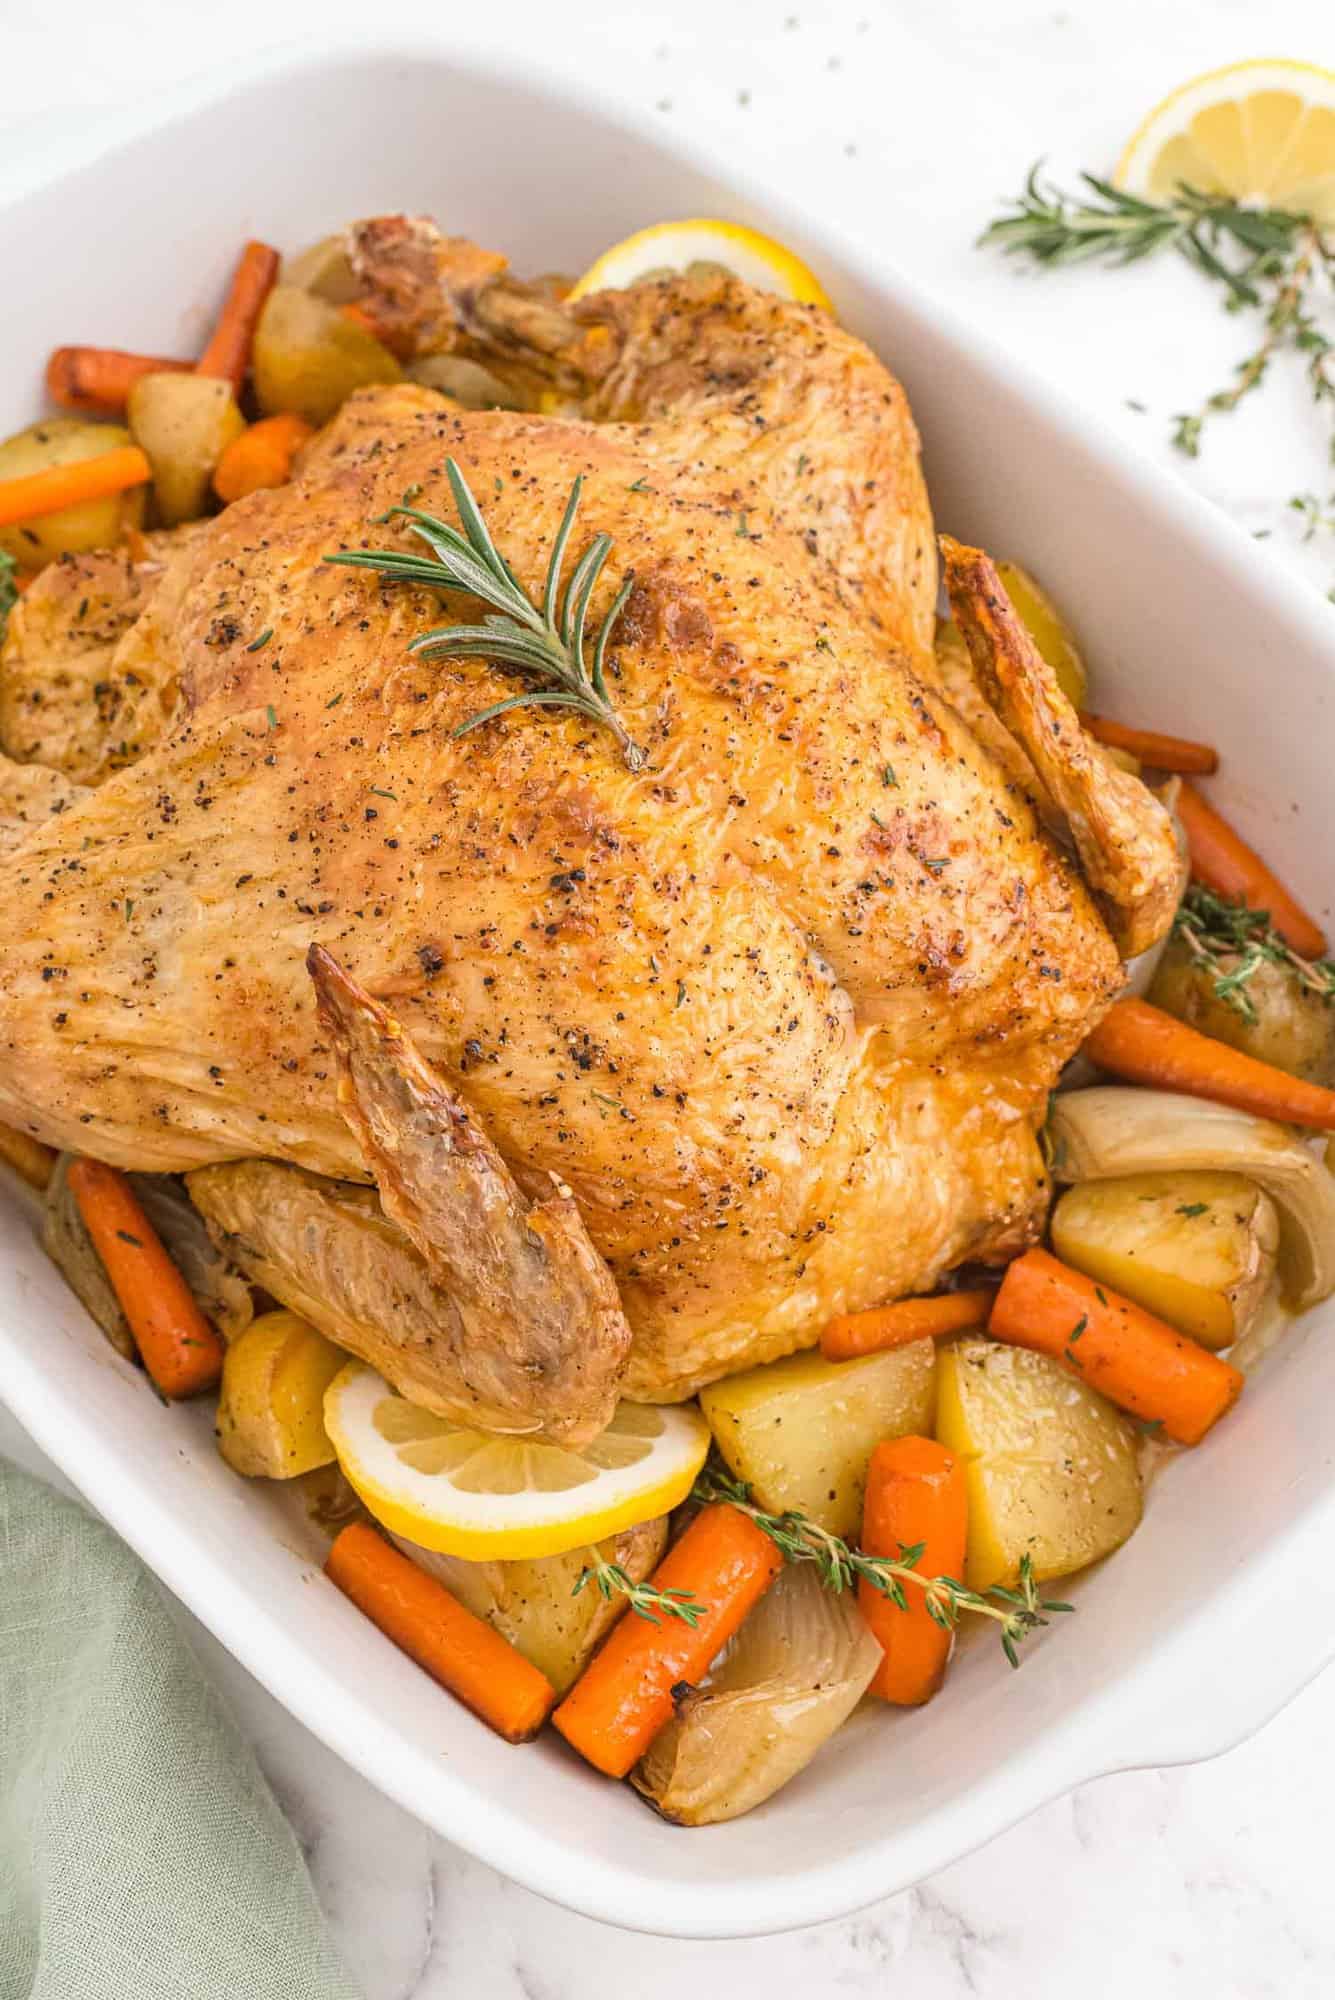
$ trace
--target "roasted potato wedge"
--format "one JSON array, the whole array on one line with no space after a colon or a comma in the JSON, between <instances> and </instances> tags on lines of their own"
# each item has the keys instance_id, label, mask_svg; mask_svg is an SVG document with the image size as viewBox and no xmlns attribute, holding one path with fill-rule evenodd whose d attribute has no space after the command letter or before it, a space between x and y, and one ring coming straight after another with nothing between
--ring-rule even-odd
<instances>
[{"instance_id":1,"label":"roasted potato wedge","mask_svg":"<svg viewBox=\"0 0 1335 2000\"><path fill-rule=\"evenodd\" d=\"M872 1450L882 1439L930 1429L934 1397L935 1345L929 1338L900 1348L845 1362L828 1362L818 1353L802 1353L726 1379L701 1390L700 1402L720 1452L734 1475L748 1483L762 1505L771 1511L800 1510L834 1534L856 1536L860 1526L867 1471Z\"/></svg>"},{"instance_id":2,"label":"roasted potato wedge","mask_svg":"<svg viewBox=\"0 0 1335 2000\"><path fill-rule=\"evenodd\" d=\"M978 1338L966 1338L940 1350L936 1436L967 1463L969 1526L965 1581L975 1590L1014 1585L1026 1555L1037 1579L1057 1577L1079 1569L1111 1552L1130 1536L1142 1516L1142 1489L1135 1429L1107 1401L1048 1356Z\"/></svg>"},{"instance_id":3,"label":"roasted potato wedge","mask_svg":"<svg viewBox=\"0 0 1335 2000\"><path fill-rule=\"evenodd\" d=\"M575 1594L575 1585L595 1554L622 1568L633 1583L647 1579L659 1562L667 1542L667 1517L660 1516L589 1547L554 1556L514 1561L474 1562L429 1550L396 1536L405 1554L437 1578L474 1614L490 1623L564 1694L578 1677L605 1632L626 1611L623 1597L604 1599L592 1581Z\"/></svg>"},{"instance_id":4,"label":"roasted potato wedge","mask_svg":"<svg viewBox=\"0 0 1335 2000\"><path fill-rule=\"evenodd\" d=\"M320 239L289 259L284 259L281 267L280 282L309 292L335 306L355 302L361 289L352 268L345 234L337 233Z\"/></svg>"},{"instance_id":5,"label":"roasted potato wedge","mask_svg":"<svg viewBox=\"0 0 1335 2000\"><path fill-rule=\"evenodd\" d=\"M1224 1349L1248 1330L1275 1275L1280 1234L1278 1212L1266 1192L1240 1175L1211 1171L1140 1174L1067 1188L1055 1206L1050 1227L1054 1252L1067 1263L1146 1308L1209 1348Z\"/></svg>"},{"instance_id":6,"label":"roasted potato wedge","mask_svg":"<svg viewBox=\"0 0 1335 2000\"><path fill-rule=\"evenodd\" d=\"M196 519L210 511L212 476L225 449L246 427L228 382L205 376L157 372L143 377L132 388L128 405L131 432L152 463L154 491L160 516L167 527Z\"/></svg>"},{"instance_id":7,"label":"roasted potato wedge","mask_svg":"<svg viewBox=\"0 0 1335 2000\"><path fill-rule=\"evenodd\" d=\"M295 1313L282 1309L262 1314L227 1348L216 1420L220 1453L230 1466L243 1476L290 1479L329 1463L336 1457L324 1427L322 1411L325 1390L348 1357Z\"/></svg>"},{"instance_id":8,"label":"roasted potato wedge","mask_svg":"<svg viewBox=\"0 0 1335 2000\"><path fill-rule=\"evenodd\" d=\"M1088 684L1086 669L1073 635L1055 604L1031 573L1010 560L997 560L996 568L1014 608L1042 656L1053 669L1063 692L1078 711L1085 706Z\"/></svg>"},{"instance_id":9,"label":"roasted potato wedge","mask_svg":"<svg viewBox=\"0 0 1335 2000\"><path fill-rule=\"evenodd\" d=\"M34 572L61 555L112 546L144 519L145 489L140 486L0 529L0 550L10 555L23 571ZM90 459L132 443L130 432L120 426L66 416L37 423L0 443L0 480L17 479Z\"/></svg>"},{"instance_id":10,"label":"roasted potato wedge","mask_svg":"<svg viewBox=\"0 0 1335 2000\"><path fill-rule=\"evenodd\" d=\"M1250 1020L1217 991L1217 971L1194 957L1185 942L1175 936L1165 948L1147 996L1150 1001L1212 1037L1291 1074L1329 1087L1335 1080L1335 1006L1303 987L1292 971L1282 964L1262 960L1244 987L1255 1018Z\"/></svg>"},{"instance_id":11,"label":"roasted potato wedge","mask_svg":"<svg viewBox=\"0 0 1335 2000\"><path fill-rule=\"evenodd\" d=\"M252 375L257 401L267 415L291 410L318 428L330 419L353 391L364 386L401 380L402 368L387 348L328 301L288 282L275 287L265 303L256 331L252 356Z\"/></svg>"}]
</instances>

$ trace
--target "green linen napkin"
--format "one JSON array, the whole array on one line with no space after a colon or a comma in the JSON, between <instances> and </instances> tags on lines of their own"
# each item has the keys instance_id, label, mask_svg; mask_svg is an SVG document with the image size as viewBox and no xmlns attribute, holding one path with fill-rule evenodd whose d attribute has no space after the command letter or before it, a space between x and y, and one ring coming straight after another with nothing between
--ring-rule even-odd
<instances>
[{"instance_id":1,"label":"green linen napkin","mask_svg":"<svg viewBox=\"0 0 1335 2000\"><path fill-rule=\"evenodd\" d=\"M82 1508L0 1459L0 2000L357 2000L331 1948L298 1848L243 1740L206 1680L158 1588L127 1547Z\"/></svg>"}]
</instances>

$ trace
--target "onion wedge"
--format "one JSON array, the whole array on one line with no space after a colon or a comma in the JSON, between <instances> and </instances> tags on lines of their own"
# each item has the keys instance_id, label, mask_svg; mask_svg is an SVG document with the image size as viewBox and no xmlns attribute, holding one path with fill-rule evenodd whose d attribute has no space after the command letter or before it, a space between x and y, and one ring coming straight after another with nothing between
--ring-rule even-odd
<instances>
[{"instance_id":1,"label":"onion wedge","mask_svg":"<svg viewBox=\"0 0 1335 2000\"><path fill-rule=\"evenodd\" d=\"M1303 1311L1335 1292L1335 1178L1308 1144L1287 1127L1205 1099L1132 1087L1102 1086L1060 1094L1052 1100L1047 1127L1048 1161L1053 1180L1068 1184L1147 1172L1216 1169L1238 1173L1262 1187L1275 1203L1280 1215L1279 1272L1286 1302L1294 1311Z\"/></svg>"},{"instance_id":2,"label":"onion wedge","mask_svg":"<svg viewBox=\"0 0 1335 2000\"><path fill-rule=\"evenodd\" d=\"M763 1802L799 1772L852 1712L881 1661L881 1648L861 1618L854 1595L830 1592L811 1568L788 1566L782 1571L713 1668L706 1684L681 1696L675 1713L630 1776L633 1784L668 1820L695 1827L736 1818Z\"/></svg>"}]
</instances>

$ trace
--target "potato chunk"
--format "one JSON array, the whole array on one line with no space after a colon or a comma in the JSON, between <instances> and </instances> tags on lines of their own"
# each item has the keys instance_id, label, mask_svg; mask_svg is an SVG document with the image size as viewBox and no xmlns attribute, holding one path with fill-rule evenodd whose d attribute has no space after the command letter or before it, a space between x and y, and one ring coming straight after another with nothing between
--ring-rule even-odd
<instances>
[{"instance_id":1,"label":"potato chunk","mask_svg":"<svg viewBox=\"0 0 1335 2000\"><path fill-rule=\"evenodd\" d=\"M1043 658L1053 670L1063 693L1077 710L1084 706L1087 689L1087 672L1073 635L1055 604L1032 574L1013 561L997 560L996 568L1014 609Z\"/></svg>"},{"instance_id":2,"label":"potato chunk","mask_svg":"<svg viewBox=\"0 0 1335 2000\"><path fill-rule=\"evenodd\" d=\"M355 389L366 385L399 381L403 372L393 355L370 333L321 297L291 284L280 284L269 295L257 326L252 357L252 372L256 396L266 415L290 410L317 427L327 422Z\"/></svg>"},{"instance_id":3,"label":"potato chunk","mask_svg":"<svg viewBox=\"0 0 1335 2000\"><path fill-rule=\"evenodd\" d=\"M969 1529L965 1581L975 1590L1016 1583L1022 1558L1028 1555L1037 1579L1057 1577L1081 1568L1116 1549L1134 1531L1142 1515L1142 1495L1135 1429L1104 1399L1048 1356L979 1338L967 1338L941 1350L938 1365L937 1438L968 1463Z\"/></svg>"},{"instance_id":4,"label":"potato chunk","mask_svg":"<svg viewBox=\"0 0 1335 2000\"><path fill-rule=\"evenodd\" d=\"M332 1462L336 1457L323 1423L323 1394L348 1357L294 1312L277 1310L261 1315L229 1346L224 1362L217 1421L219 1450L230 1466L245 1477L292 1478Z\"/></svg>"},{"instance_id":5,"label":"potato chunk","mask_svg":"<svg viewBox=\"0 0 1335 2000\"><path fill-rule=\"evenodd\" d=\"M26 572L34 572L61 555L111 547L143 519L145 491L143 486L85 502L0 529L0 547ZM0 443L0 480L8 481L79 463L129 445L132 436L121 426L65 416L37 423Z\"/></svg>"},{"instance_id":6,"label":"potato chunk","mask_svg":"<svg viewBox=\"0 0 1335 2000\"><path fill-rule=\"evenodd\" d=\"M212 476L225 449L246 427L228 381L209 377L174 373L157 373L144 376L132 388L127 409L133 435L150 460L159 512L167 527L197 519L210 511Z\"/></svg>"},{"instance_id":7,"label":"potato chunk","mask_svg":"<svg viewBox=\"0 0 1335 2000\"><path fill-rule=\"evenodd\" d=\"M700 1402L720 1452L734 1475L748 1483L762 1506L771 1511L799 1510L833 1533L849 1537L858 1534L870 1455L880 1440L928 1430L933 1415L935 1344L926 1338L907 1346L847 1362L828 1362L818 1353L802 1353L726 1379L701 1390Z\"/></svg>"},{"instance_id":8,"label":"potato chunk","mask_svg":"<svg viewBox=\"0 0 1335 2000\"><path fill-rule=\"evenodd\" d=\"M1302 985L1289 967L1263 959L1243 989L1255 1018L1249 1018L1216 991L1217 972L1227 972L1239 961L1223 958L1216 970L1196 959L1181 938L1173 938L1164 951L1147 996L1151 1002L1217 1040L1294 1075L1327 1086L1335 1082L1335 1007Z\"/></svg>"},{"instance_id":9,"label":"potato chunk","mask_svg":"<svg viewBox=\"0 0 1335 2000\"><path fill-rule=\"evenodd\" d=\"M1240 1175L1213 1171L1138 1174L1074 1186L1062 1194L1052 1215L1051 1234L1055 1254L1078 1270L1121 1293L1213 1350L1228 1346L1248 1329L1274 1275L1279 1244L1279 1216L1267 1193Z\"/></svg>"}]
</instances>

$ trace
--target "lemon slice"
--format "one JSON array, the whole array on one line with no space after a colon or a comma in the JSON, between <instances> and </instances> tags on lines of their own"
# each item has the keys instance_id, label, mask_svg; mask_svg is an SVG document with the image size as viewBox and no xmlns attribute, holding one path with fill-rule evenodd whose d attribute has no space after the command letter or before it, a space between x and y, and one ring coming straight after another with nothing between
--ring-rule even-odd
<instances>
[{"instance_id":1,"label":"lemon slice","mask_svg":"<svg viewBox=\"0 0 1335 2000\"><path fill-rule=\"evenodd\" d=\"M607 1429L578 1450L467 1429L409 1402L364 1364L344 1366L325 1394L324 1422L343 1472L372 1514L389 1530L429 1549L475 1561L525 1559L557 1554L597 1541L667 1512L685 1498L708 1451L710 1432L696 1405L662 1407L621 1402Z\"/></svg>"},{"instance_id":2,"label":"lemon slice","mask_svg":"<svg viewBox=\"0 0 1335 2000\"><path fill-rule=\"evenodd\" d=\"M1258 59L1209 72L1182 86L1152 110L1124 151L1114 175L1116 185L1130 193L1158 201L1170 200L1182 183L1243 202L1308 213L1324 224L1335 224L1335 72L1296 61Z\"/></svg>"},{"instance_id":3,"label":"lemon slice","mask_svg":"<svg viewBox=\"0 0 1335 2000\"><path fill-rule=\"evenodd\" d=\"M832 311L831 302L814 274L803 262L781 244L743 225L706 218L660 223L639 231L606 251L577 281L568 295L573 300L601 290L626 288L646 279L689 271L694 267L722 269L758 288L801 303L813 303Z\"/></svg>"}]
</instances>

